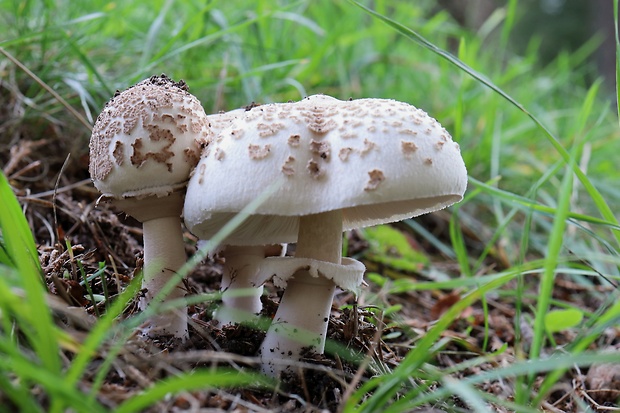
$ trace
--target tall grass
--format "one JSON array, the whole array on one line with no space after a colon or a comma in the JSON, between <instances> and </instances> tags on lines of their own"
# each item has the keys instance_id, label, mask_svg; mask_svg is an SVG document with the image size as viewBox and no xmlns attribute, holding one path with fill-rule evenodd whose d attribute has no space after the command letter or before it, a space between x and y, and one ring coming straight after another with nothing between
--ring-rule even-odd
<instances>
[{"instance_id":1,"label":"tall grass","mask_svg":"<svg viewBox=\"0 0 620 413\"><path fill-rule=\"evenodd\" d=\"M492 16L477 34L457 26L447 13L433 9L434 2L386 1L365 2L324 0L213 2L158 0L149 3L92 1L4 2L0 4L0 47L16 60L0 60L3 83L20 90L19 117L11 120L11 130L22 129L24 138L40 139L49 124L72 136L67 146L77 155L87 152L88 125L64 106L60 98L91 122L113 93L157 72L184 79L210 112L242 106L249 103L295 100L312 93L327 93L339 98L380 97L406 101L422 108L441 121L459 143L470 174L470 188L465 200L452 210L450 242L434 238L416 221L409 222L411 228L456 262L463 276L429 274L430 282L383 278L380 282L389 294L430 290L462 290L463 296L422 337L411 337L415 344L397 367L362 383L342 407L342 412L404 412L429 403L450 408L454 394L473 410L483 411L489 402L517 411L535 411L567 368L614 360L609 354L585 351L606 328L620 321L619 290L609 293L605 305L596 314L584 313L583 321L573 327L578 338L554 355L544 321L550 309L572 307L552 296L555 276L566 273L581 285L620 283L620 229L618 218L620 172L610 155L620 153L618 122L602 82L587 82L592 68L586 64L597 44L593 40L574 52L563 52L544 68L537 65L536 39L522 56L511 51L511 36L520 11L517 0L510 0ZM85 398L76 385L95 352L114 332L129 332L115 320L132 291L130 287L103 316L82 343L67 335L53 322L31 233L6 178L0 179L0 299L0 391L23 411L105 411L93 392ZM515 330L528 323L534 331L528 351L522 337L517 339L514 364L456 381L450 378L502 355L505 347L446 369L435 366L434 358L447 343L441 336L465 308L497 294L510 297L517 309ZM122 405L120 411L140 411L171 392L208 387L264 383L254 375L234 376L224 370L220 374L187 372L165 381ZM485 380L515 380L514 401L498 400L478 387ZM494 272L484 265L502 245L507 267ZM479 233L482 245L474 250L466 244L463 227ZM49 399L49 406L41 406L30 390L41 387ZM63 365L61 349L75 353L72 365ZM3 147L16 142L8 133L0 136ZM536 285L537 299L531 305L532 282ZM384 307L378 297L372 304Z\"/></svg>"}]
</instances>

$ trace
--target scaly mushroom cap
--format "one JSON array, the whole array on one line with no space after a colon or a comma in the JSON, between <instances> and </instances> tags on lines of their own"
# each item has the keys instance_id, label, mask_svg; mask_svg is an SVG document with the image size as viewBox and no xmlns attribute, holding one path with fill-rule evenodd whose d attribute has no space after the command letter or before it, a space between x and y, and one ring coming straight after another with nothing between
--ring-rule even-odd
<instances>
[{"instance_id":1,"label":"scaly mushroom cap","mask_svg":"<svg viewBox=\"0 0 620 413\"><path fill-rule=\"evenodd\" d=\"M227 221L277 180L283 178L285 183L227 238L227 244L244 245L249 242L264 244L296 241L299 216L343 209L344 230L396 221L441 209L461 200L466 188L467 174L458 145L441 125L423 111L405 103L384 99L365 99L342 101L323 95L314 95L295 103L261 105L244 113L218 135L204 153L189 184L184 210L186 224L193 233L202 238L211 238Z\"/></svg>"},{"instance_id":2,"label":"scaly mushroom cap","mask_svg":"<svg viewBox=\"0 0 620 413\"><path fill-rule=\"evenodd\" d=\"M113 198L142 197L151 195L164 196L186 184L190 171L199 161L201 148L211 136L205 112L197 98L190 94L184 81L175 82L164 75L149 78L115 95L106 105L95 123L90 143L90 173L95 186L106 196Z\"/></svg>"}]
</instances>

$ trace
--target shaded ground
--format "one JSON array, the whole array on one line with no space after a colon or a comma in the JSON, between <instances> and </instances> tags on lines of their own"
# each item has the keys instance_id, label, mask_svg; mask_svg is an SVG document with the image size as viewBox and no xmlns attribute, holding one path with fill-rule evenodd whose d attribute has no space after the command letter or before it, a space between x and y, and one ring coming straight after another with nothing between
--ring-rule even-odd
<instances>
[{"instance_id":1,"label":"shaded ground","mask_svg":"<svg viewBox=\"0 0 620 413\"><path fill-rule=\"evenodd\" d=\"M44 140L1 139L0 164L19 198L39 246L40 258L59 323L77 339L83 339L97 315L105 311L104 305L94 305L92 297L106 296L112 299L126 286L141 265L141 229L138 223L103 206L95 207L98 193L89 182L86 155L74 155L67 163L64 156L71 148L53 127L42 128ZM170 398L148 411L195 411L199 408L212 408L227 411L303 411L336 410L349 391L384 368L393 368L440 315L459 299L459 291L424 291L395 294L371 283L356 304L353 295L343 293L336 298L329 326L329 337L341 343L351 357L362 359L369 356L362 368L342 357L308 354L299 370L304 372L301 377L286 377L276 392L247 389L192 392ZM235 369L253 369L256 365L254 354L265 334L248 326L221 329L209 318L213 302L189 307L192 323L191 340L183 344L172 341L146 341L136 335L123 346L101 389L99 400L111 408L154 382L179 371L188 371L199 366L226 366ZM434 361L439 367L449 367L508 345L506 350L492 360L455 374L456 378L509 364L518 356L515 352L526 352L531 331L527 322L520 325L521 340L517 340L514 323L515 311L512 296L497 295L488 297L488 318L479 305L467 309L443 336L443 348ZM572 369L550 395L544 407L550 411L577 411L576 399L591 405L610 403L620 390L620 374L617 370L594 370L590 372ZM595 311L602 303L599 292L608 292L608 287L585 288L560 275L556 287L556 297L587 311ZM208 260L195 269L186 285L190 293L217 291L222 267L218 258ZM424 225L438 237L447 239L447 222L440 213L423 219ZM434 264L449 274L456 272L430 245L417 244L409 234L412 245L430 256ZM512 398L514 383L497 381L483 384L484 390L505 399ZM596 341L596 348L614 349L619 347L619 329L610 329ZM349 234L349 255L364 255L369 244L356 232ZM110 348L92 363L80 386L87 392ZM268 285L265 301L265 316L275 313L279 291ZM489 273L504 266L501 250L486 263ZM383 306L402 306L393 316L382 318L375 306L378 302ZM480 246L473 229L463 228L473 252ZM366 260L367 267L378 273L395 274L388 267ZM554 336L558 346L573 340L571 330ZM186 232L188 255L194 252L194 237ZM455 398L449 408L455 411L466 406ZM536 294L533 290L523 308L534 305ZM420 275L399 273L395 276L422 280ZM128 317L137 310L133 304L124 312ZM89 277L90 290L84 287L83 276ZM600 389L615 389L617 393L603 393ZM67 351L67 363L73 357Z\"/></svg>"}]
</instances>

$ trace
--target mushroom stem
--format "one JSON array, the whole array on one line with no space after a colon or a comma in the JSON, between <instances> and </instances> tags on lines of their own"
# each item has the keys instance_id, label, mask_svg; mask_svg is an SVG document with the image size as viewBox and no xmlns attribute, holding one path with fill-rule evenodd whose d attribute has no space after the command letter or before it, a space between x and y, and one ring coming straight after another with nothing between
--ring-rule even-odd
<instances>
[{"instance_id":1,"label":"mushroom stem","mask_svg":"<svg viewBox=\"0 0 620 413\"><path fill-rule=\"evenodd\" d=\"M248 321L261 311L262 305L260 298L263 290L262 286L257 287L255 281L260 262L265 258L265 246L226 246L222 253L225 260L221 284L222 304L215 313L215 318L223 325Z\"/></svg>"},{"instance_id":2,"label":"mushroom stem","mask_svg":"<svg viewBox=\"0 0 620 413\"><path fill-rule=\"evenodd\" d=\"M182 242L183 236L178 215L174 217L163 217L143 222L144 244L144 256L145 266L142 287L147 290L145 295L140 301L139 306L144 311L148 305L153 304L155 298L171 278L176 276L177 271L182 267L186 260L185 250ZM173 335L177 337L185 338L188 333L186 309L181 308L153 316L147 329L148 334L155 333L155 335ZM159 303L185 297L185 292L181 285L177 285L168 295L160 299Z\"/></svg>"},{"instance_id":3,"label":"mushroom stem","mask_svg":"<svg viewBox=\"0 0 620 413\"><path fill-rule=\"evenodd\" d=\"M148 207L144 207L144 199L139 201L132 199L115 200L116 205L138 220L143 223L144 261L144 270L142 287L146 292L139 302L140 309L145 310L153 301L170 279L175 276L186 260L180 216L183 198L181 192L176 192L166 197L152 197L148 203ZM159 314L149 319L146 329L146 334L154 336L163 335L171 335L185 339L188 334L187 314L185 308L181 308ZM177 285L166 297L159 297L159 303L168 301L186 296L181 285Z\"/></svg>"},{"instance_id":4,"label":"mushroom stem","mask_svg":"<svg viewBox=\"0 0 620 413\"><path fill-rule=\"evenodd\" d=\"M289 366L277 362L284 360L288 362L300 360L303 348L309 347L322 355L324 348L332 301L336 285L332 281L320 276L314 278L307 270L299 270L289 279L274 319L259 350L262 364L261 368L263 373L276 377ZM338 210L300 217L299 232L295 257L307 258L339 264L341 260L342 240L342 212Z\"/></svg>"}]
</instances>

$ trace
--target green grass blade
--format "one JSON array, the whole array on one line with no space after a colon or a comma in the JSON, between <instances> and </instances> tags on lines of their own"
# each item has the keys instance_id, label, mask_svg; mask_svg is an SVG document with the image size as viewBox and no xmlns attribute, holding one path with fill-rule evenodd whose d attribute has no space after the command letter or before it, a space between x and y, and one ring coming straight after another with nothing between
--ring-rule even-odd
<instances>
[{"instance_id":1,"label":"green grass blade","mask_svg":"<svg viewBox=\"0 0 620 413\"><path fill-rule=\"evenodd\" d=\"M52 407L47 411L56 411L60 412L69 411L73 411L97 413L103 413L107 411L100 404L92 402L75 389L62 384L62 379L55 375L43 372L39 369L35 369L34 371L30 371L32 380L36 380L40 383L61 401L57 402L52 401ZM15 368L23 375L22 368L34 366L28 362L25 362ZM70 406L70 410L65 410L62 406Z\"/></svg>"},{"instance_id":2,"label":"green grass blade","mask_svg":"<svg viewBox=\"0 0 620 413\"><path fill-rule=\"evenodd\" d=\"M40 365L18 353L13 352L10 357L4 357L0 358L0 371L5 370L10 371L17 375L22 381L38 383L46 389L50 395L61 401L63 406L70 406L77 409L75 411L90 412L102 412L105 410L96 403L92 403L79 392L75 391L74 387L62 379L59 373L51 371L47 369L42 369ZM60 407L60 403L52 400L53 407L49 407L49 411L65 411ZM9 351L0 340L0 351L4 352Z\"/></svg>"},{"instance_id":3,"label":"green grass blade","mask_svg":"<svg viewBox=\"0 0 620 413\"><path fill-rule=\"evenodd\" d=\"M466 247L465 242L461 228L459 224L458 213L459 206L458 205L453 208L453 212L449 224L449 229L450 237L462 275L469 277L473 275L471 266L469 262L470 258Z\"/></svg>"},{"instance_id":4,"label":"green grass blade","mask_svg":"<svg viewBox=\"0 0 620 413\"><path fill-rule=\"evenodd\" d=\"M618 25L619 24L618 15L618 0L614 0L614 28L615 34L616 56L616 103L618 114L618 119L620 124L620 41Z\"/></svg>"},{"instance_id":5,"label":"green grass blade","mask_svg":"<svg viewBox=\"0 0 620 413\"><path fill-rule=\"evenodd\" d=\"M7 397L18 407L18 411L26 413L37 412L43 412L43 410L33 401L28 392L20 383L11 383L7 378L9 372L0 371L0 388L6 397ZM5 406L0 406L0 412L8 412L7 407Z\"/></svg>"},{"instance_id":6,"label":"green grass blade","mask_svg":"<svg viewBox=\"0 0 620 413\"><path fill-rule=\"evenodd\" d=\"M23 288L26 293L26 300L20 304L27 306L32 316L27 320L34 333L31 344L35 349L47 371L60 374L60 368L59 348L56 340L55 325L44 297L46 293L42 279L42 271L38 261L37 251L32 234L15 196L4 174L0 172L0 197L3 201L3 209L0 215L0 228L5 246L12 260L21 279Z\"/></svg>"},{"instance_id":7,"label":"green grass blade","mask_svg":"<svg viewBox=\"0 0 620 413\"><path fill-rule=\"evenodd\" d=\"M113 327L117 321L117 317L121 314L127 304L135 295L139 289L140 285L140 278L135 278L132 282L121 294L110 307L108 311L103 317L99 318L97 322L86 338L79 352L72 361L65 377L65 382L75 385L85 371L89 362L97 354L96 350L104 343L106 338L116 330Z\"/></svg>"},{"instance_id":8,"label":"green grass blade","mask_svg":"<svg viewBox=\"0 0 620 413\"><path fill-rule=\"evenodd\" d=\"M64 40L78 59L98 81L104 89L105 93L110 96L114 95L114 90L111 89L99 71L96 66L92 61L87 52L83 51L72 36L64 31L60 32L64 35Z\"/></svg>"},{"instance_id":9,"label":"green grass blade","mask_svg":"<svg viewBox=\"0 0 620 413\"><path fill-rule=\"evenodd\" d=\"M161 65L166 61L171 59L191 49L198 47L206 47L225 37L226 35L234 33L250 26L263 19L267 18L273 14L273 12L268 12L266 14L247 19L242 22L207 35L203 37L192 41L180 47L171 47L169 51L165 48L161 50L151 58L150 64L140 67L137 77L143 77L144 73L149 73L156 67Z\"/></svg>"},{"instance_id":10,"label":"green grass blade","mask_svg":"<svg viewBox=\"0 0 620 413\"><path fill-rule=\"evenodd\" d=\"M33 236L20 208L19 204L12 191L4 174L0 172L0 197L3 201L3 210L0 216L0 228L2 232L3 239L6 250L13 263L19 272L32 273L39 275L39 283L42 279L40 266L38 262L38 256Z\"/></svg>"},{"instance_id":11,"label":"green grass blade","mask_svg":"<svg viewBox=\"0 0 620 413\"><path fill-rule=\"evenodd\" d=\"M399 23L361 4L355 0L349 0L350 2L364 10L367 13L379 19L393 28L400 33L421 46L445 59L449 62L501 96L529 117L544 134L547 139L561 156L565 163L572 165L573 171L588 193L604 219L618 225L618 221L610 207L601 194L588 178L586 174L574 163L570 163L570 154L562 145L556 137L542 122L515 99L496 85L488 78L484 75L478 72L448 52L436 46L418 33ZM619 246L620 244L620 230L616 229L612 229L612 233Z\"/></svg>"},{"instance_id":12,"label":"green grass blade","mask_svg":"<svg viewBox=\"0 0 620 413\"><path fill-rule=\"evenodd\" d=\"M584 352L578 355L570 354L559 354L534 362L527 360L516 362L509 366L504 368L486 371L476 375L473 375L463 380L472 385L484 383L485 381L499 379L521 375L531 375L569 368L576 366L588 366L597 363L610 363L617 362L618 353L608 352Z\"/></svg>"},{"instance_id":13,"label":"green grass blade","mask_svg":"<svg viewBox=\"0 0 620 413\"><path fill-rule=\"evenodd\" d=\"M506 367L488 370L460 379L465 385L473 386L498 380L506 380L515 377L540 374L557 371L564 371L569 368L580 366L586 367L596 363L610 363L617 362L617 354L610 352L585 352L578 355L568 354L562 354L554 355L548 358L536 361L535 363L529 360L518 361ZM434 390L434 391L420 397L410 404L399 404L400 411L410 411L415 407L441 399L452 395L452 390L442 387ZM380 409L382 411L391 413L391 410L385 409ZM525 405L523 411L531 411Z\"/></svg>"},{"instance_id":14,"label":"green grass blade","mask_svg":"<svg viewBox=\"0 0 620 413\"><path fill-rule=\"evenodd\" d=\"M486 413L491 411L485 402L480 396L480 392L478 391L472 386L462 381L460 381L449 376L448 376L443 379L444 388L456 395L468 405L472 412Z\"/></svg>"},{"instance_id":15,"label":"green grass blade","mask_svg":"<svg viewBox=\"0 0 620 413\"><path fill-rule=\"evenodd\" d=\"M572 165L568 165L560 192L558 204L554 219L553 226L548 243L544 271L539 287L534 328L534 335L530 351L530 360L538 359L546 333L545 326L545 317L550 306L550 301L552 296L555 277L555 270L558 264L558 259L563 243L567 220L568 218L573 185Z\"/></svg>"},{"instance_id":16,"label":"green grass blade","mask_svg":"<svg viewBox=\"0 0 620 413\"><path fill-rule=\"evenodd\" d=\"M496 289L508 282L521 272L521 268L514 268L509 271L504 272L501 276L473 290L450 308L416 344L408 353L398 366L394 369L393 373L382 377L374 381L369 381L353 394L345 406L345 411L375 412L383 410L392 400L404 383L416 376L415 371L421 367L432 355L433 351L431 350L443 332L450 326L463 310L482 298L488 292ZM374 394L356 408L355 406L362 401L368 391L375 390Z\"/></svg>"},{"instance_id":17,"label":"green grass blade","mask_svg":"<svg viewBox=\"0 0 620 413\"><path fill-rule=\"evenodd\" d=\"M142 411L168 395L184 391L189 391L201 389L218 388L223 388L237 386L256 386L265 387L271 382L259 375L230 370L208 370L182 374L178 376L172 377L158 382L153 386L147 389L118 406L115 413L130 413Z\"/></svg>"},{"instance_id":18,"label":"green grass blade","mask_svg":"<svg viewBox=\"0 0 620 413\"><path fill-rule=\"evenodd\" d=\"M613 305L608 308L603 314L596 318L595 324L593 327L594 333L580 339L570 348L570 353L576 355L583 352L595 341L599 338L602 331L620 320L620 300L615 300ZM538 396L534 400L534 404L538 405L543 401L547 394L559 379L563 376L566 371L566 367L554 370L549 373L543 382L540 387Z\"/></svg>"},{"instance_id":19,"label":"green grass blade","mask_svg":"<svg viewBox=\"0 0 620 413\"><path fill-rule=\"evenodd\" d=\"M556 208L540 204L529 198L505 191L471 177L469 177L469 182L483 190L483 191L508 203L524 207L524 210L529 210L544 213L553 216L557 213ZM577 221L582 221L587 223L605 226L615 230L620 231L620 224L616 221L610 221L582 214L571 212L567 212L567 218Z\"/></svg>"},{"instance_id":20,"label":"green grass blade","mask_svg":"<svg viewBox=\"0 0 620 413\"><path fill-rule=\"evenodd\" d=\"M501 37L500 44L502 45L502 49L506 50L508 47L508 41L511 33L512 33L515 22L516 16L517 15L516 11L518 0L509 0L507 6L506 19L501 31Z\"/></svg>"},{"instance_id":21,"label":"green grass blade","mask_svg":"<svg viewBox=\"0 0 620 413\"><path fill-rule=\"evenodd\" d=\"M139 62L139 67L143 67L148 64L158 39L157 39L162 30L161 31L166 15L171 8L175 0L166 0L162 6L159 13L151 25L145 39L144 46Z\"/></svg>"}]
</instances>

